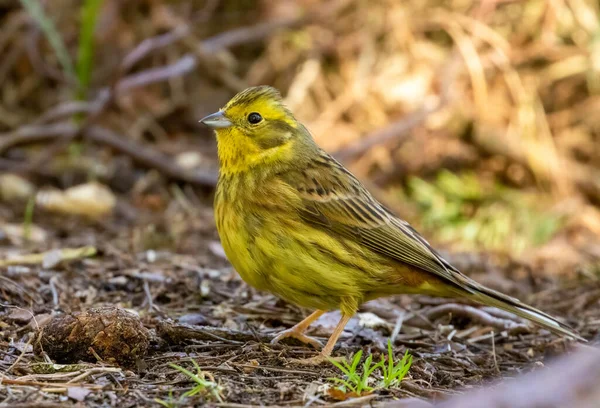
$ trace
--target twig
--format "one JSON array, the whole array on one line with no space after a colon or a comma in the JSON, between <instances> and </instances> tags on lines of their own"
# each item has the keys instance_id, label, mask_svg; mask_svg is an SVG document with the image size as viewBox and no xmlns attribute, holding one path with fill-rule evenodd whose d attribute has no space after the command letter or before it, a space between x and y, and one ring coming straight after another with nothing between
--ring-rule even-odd
<instances>
[{"instance_id":1,"label":"twig","mask_svg":"<svg viewBox=\"0 0 600 408\"><path fill-rule=\"evenodd\" d=\"M99 110L98 102L105 98L98 97L97 99L91 102L73 101L65 102L54 107L45 112L34 121L34 124L38 125L58 120L75 114L84 113L90 113Z\"/></svg>"},{"instance_id":2,"label":"twig","mask_svg":"<svg viewBox=\"0 0 600 408\"><path fill-rule=\"evenodd\" d=\"M272 21L259 24L252 26L239 28L218 34L208 39L202 41L203 49L207 52L214 53L220 50L252 42L258 41L270 35L274 32L281 29L298 27L312 19L311 17L302 18L294 17L292 18L284 19L277 21Z\"/></svg>"},{"instance_id":3,"label":"twig","mask_svg":"<svg viewBox=\"0 0 600 408\"><path fill-rule=\"evenodd\" d=\"M51 277L49 281L49 285L51 290L53 303L54 307L57 308L59 304L59 296L58 291L56 287L57 276L55 275Z\"/></svg>"},{"instance_id":4,"label":"twig","mask_svg":"<svg viewBox=\"0 0 600 408\"><path fill-rule=\"evenodd\" d=\"M461 304L451 303L437 306L430 309L426 312L427 319L434 320L440 316L448 314L459 316L467 317L475 322L502 330L507 330L509 333L514 334L526 332L530 331L529 327L525 324L518 323L513 321L492 316L483 310L470 306Z\"/></svg>"},{"instance_id":5,"label":"twig","mask_svg":"<svg viewBox=\"0 0 600 408\"><path fill-rule=\"evenodd\" d=\"M69 383L75 383L84 379L91 375L95 374L118 373L122 372L121 368L115 367L96 367L85 371L66 382Z\"/></svg>"},{"instance_id":6,"label":"twig","mask_svg":"<svg viewBox=\"0 0 600 408\"><path fill-rule=\"evenodd\" d=\"M77 248L65 248L53 250L41 253L19 255L6 259L0 261L0 267L15 265L21 265L40 264L45 267L53 266L59 263L66 262L75 261L96 255L97 251L95 247L89 246Z\"/></svg>"},{"instance_id":7,"label":"twig","mask_svg":"<svg viewBox=\"0 0 600 408\"><path fill-rule=\"evenodd\" d=\"M72 123L64 122L40 126L36 125L24 126L17 129L11 132L0 134L0 155L10 148L20 144L29 144L42 142L59 137L67 137L75 133L78 129Z\"/></svg>"},{"instance_id":8,"label":"twig","mask_svg":"<svg viewBox=\"0 0 600 408\"><path fill-rule=\"evenodd\" d=\"M84 387L90 389L96 390L100 390L104 387L102 386L85 384L81 383L49 383L36 381L13 379L4 378L0 378L0 384L13 385L30 386L53 387L65 387L63 388L72 387Z\"/></svg>"},{"instance_id":9,"label":"twig","mask_svg":"<svg viewBox=\"0 0 600 408\"><path fill-rule=\"evenodd\" d=\"M147 167L154 168L158 170L170 178L179 180L198 185L211 187L216 185L217 177L217 173L204 169L200 171L194 171L183 168L175 163L168 157L146 146L140 145L109 130L98 126L91 126L84 135L86 139L109 146L118 151L131 157L137 162Z\"/></svg>"},{"instance_id":10,"label":"twig","mask_svg":"<svg viewBox=\"0 0 600 408\"><path fill-rule=\"evenodd\" d=\"M149 284L147 279L143 279L143 287L146 297L148 305L148 312L152 312L154 308L153 298Z\"/></svg>"},{"instance_id":11,"label":"twig","mask_svg":"<svg viewBox=\"0 0 600 408\"><path fill-rule=\"evenodd\" d=\"M492 352L494 363L495 368L497 373L501 373L500 372L498 365L497 357L496 353L495 338L495 334L493 330L492 332L492 338L491 336L492 344Z\"/></svg>"},{"instance_id":12,"label":"twig","mask_svg":"<svg viewBox=\"0 0 600 408\"><path fill-rule=\"evenodd\" d=\"M120 68L122 72L129 71L135 64L154 51L168 46L180 40L189 34L191 32L189 25L175 27L175 29L167 33L145 39L140 43L131 51L128 54L121 63Z\"/></svg>"},{"instance_id":13,"label":"twig","mask_svg":"<svg viewBox=\"0 0 600 408\"><path fill-rule=\"evenodd\" d=\"M185 169L176 164L168 157L148 147L144 146L102 127L96 126L91 126L84 131L84 138L108 146L123 154L127 155L143 166L156 169L170 178L187 182L198 185L211 187L216 185L217 175L215 171L204 170L200 171L193 171ZM74 124L67 121L55 124L24 126L12 132L0 134L0 154L15 145L37 143L54 139L68 139L77 133L79 128ZM16 168L20 171L27 171L27 164L22 168ZM0 168L6 167L0 161Z\"/></svg>"},{"instance_id":14,"label":"twig","mask_svg":"<svg viewBox=\"0 0 600 408\"><path fill-rule=\"evenodd\" d=\"M9 403L11 404L1 403L0 408L65 408L65 402L58 403L46 402L26 402L24 403Z\"/></svg>"},{"instance_id":15,"label":"twig","mask_svg":"<svg viewBox=\"0 0 600 408\"><path fill-rule=\"evenodd\" d=\"M165 81L169 79L183 75L194 70L197 65L197 58L191 54L186 54L173 64L148 69L136 74L134 74L124 78L118 82L116 87L117 93L122 93L131 89L154 83Z\"/></svg>"},{"instance_id":16,"label":"twig","mask_svg":"<svg viewBox=\"0 0 600 408\"><path fill-rule=\"evenodd\" d=\"M280 368L274 367L257 365L257 366L252 365L248 364L234 364L235 367L249 368L254 369L260 369L268 371L275 372L293 374L309 375L316 376L321 375L317 372L305 370L297 370Z\"/></svg>"},{"instance_id":17,"label":"twig","mask_svg":"<svg viewBox=\"0 0 600 408\"><path fill-rule=\"evenodd\" d=\"M178 344L189 342L190 340L213 341L217 338L223 341L239 343L239 342L258 341L267 343L271 341L274 336L261 333L252 333L214 327L204 326L194 326L183 324L177 324L166 321L160 321L157 326L157 331L158 335L168 341Z\"/></svg>"}]
</instances>

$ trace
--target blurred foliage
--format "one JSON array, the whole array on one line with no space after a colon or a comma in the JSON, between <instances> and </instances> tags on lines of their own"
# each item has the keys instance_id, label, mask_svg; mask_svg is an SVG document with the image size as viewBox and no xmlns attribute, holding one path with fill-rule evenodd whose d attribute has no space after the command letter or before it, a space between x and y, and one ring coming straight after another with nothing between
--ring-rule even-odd
<instances>
[{"instance_id":1,"label":"blurred foliage","mask_svg":"<svg viewBox=\"0 0 600 408\"><path fill-rule=\"evenodd\" d=\"M559 229L563 221L561 216L543 208L539 202L540 196L528 194L498 183L486 188L476 175L468 172L457 175L443 169L432 183L417 177L410 177L409 182L409 193L420 209L422 225L433 233L438 240L455 244L470 249L485 249L510 251L518 253L526 249L543 244L549 240Z\"/></svg>"},{"instance_id":2,"label":"blurred foliage","mask_svg":"<svg viewBox=\"0 0 600 408\"><path fill-rule=\"evenodd\" d=\"M408 193L388 205L403 214L403 206L419 208L419 216L409 220L426 230L426 236L464 248L488 249L519 252L561 241L561 257L570 247L580 254L599 253L597 248L583 249L582 245L600 236L600 35L600 3L596 0L489 0L416 1L306 0L260 1L232 0L178 1L61 0L22 0L9 2L0 15L0 54L7 56L0 61L0 167L19 170L39 188L47 184L62 190L93 180L130 199L137 212L148 211L161 218L168 207L173 219L148 224L139 235L140 247L175 246L182 241L185 222L193 217L163 180L189 183L189 173L216 175L216 148L213 136L196 121L225 103L234 93L249 85L270 84L280 89L290 110L311 130L318 144L341 160L355 175L368 182L375 196L393 186L408 185ZM65 123L82 131L62 146L54 126L63 127ZM5 140L32 125L41 125L31 137L15 137L16 142L2 145ZM94 125L115 134L110 140L90 131ZM203 190L192 207L200 208L206 197ZM195 185L210 188L214 177L199 181ZM172 173L174 162L186 169ZM377 139L380 130L388 136Z\"/></svg>"},{"instance_id":3,"label":"blurred foliage","mask_svg":"<svg viewBox=\"0 0 600 408\"><path fill-rule=\"evenodd\" d=\"M102 6L103 0L85 0L80 8L81 17L77 61L75 68L73 65L72 58L63 40L62 35L57 28L52 18L48 16L39 0L21 0L23 5L30 15L37 23L51 46L61 64L66 76L77 80L77 99L83 100L87 99L86 96L88 90L93 69L94 37L97 19Z\"/></svg>"},{"instance_id":4,"label":"blurred foliage","mask_svg":"<svg viewBox=\"0 0 600 408\"><path fill-rule=\"evenodd\" d=\"M37 0L21 0L21 2L29 14L37 23L50 44L66 75L74 79L75 77L75 71L71 57L64 42L61 34L58 30L55 23L45 12L41 2Z\"/></svg>"},{"instance_id":5,"label":"blurred foliage","mask_svg":"<svg viewBox=\"0 0 600 408\"><path fill-rule=\"evenodd\" d=\"M79 43L77 65L78 90L77 97L82 100L87 98L87 93L90 83L93 67L94 45L94 33L98 16L103 0L86 0L81 8L81 23Z\"/></svg>"}]
</instances>

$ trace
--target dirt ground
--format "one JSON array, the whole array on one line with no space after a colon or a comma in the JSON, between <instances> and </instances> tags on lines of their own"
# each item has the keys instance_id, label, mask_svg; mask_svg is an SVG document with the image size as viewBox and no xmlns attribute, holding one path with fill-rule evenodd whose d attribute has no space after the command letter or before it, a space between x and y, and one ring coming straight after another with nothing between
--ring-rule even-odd
<instances>
[{"instance_id":1,"label":"dirt ground","mask_svg":"<svg viewBox=\"0 0 600 408\"><path fill-rule=\"evenodd\" d=\"M204 204L185 217L181 241L169 251L138 250L144 239L166 238L164 232L147 230L150 219L128 218L118 214L113 219L87 224L76 218L66 220L45 213L38 226L48 232L47 241L29 246L31 252L87 246L97 247L97 256L46 267L39 265L7 267L0 278L1 309L0 370L5 385L0 389L3 407L71 405L85 399L85 406L158 406L154 399L175 400L192 386L189 379L167 364L174 363L193 369L191 358L222 387L222 402L209 395L190 397L177 406L208 405L318 405L337 402L328 394L329 378L341 375L329 362L313 368L294 363L292 359L312 356L316 351L299 344L269 345L272 334L299 321L307 313L264 293L258 293L244 284L223 258L216 236L211 207ZM362 348L378 357L395 327L401 326L394 338L394 353L400 357L407 348L414 357L412 368L400 387L366 396L364 403L389 401L412 396L435 401L501 377L510 377L542 367L551 357L571 351L573 342L539 330L530 331L504 314L479 308L476 315L465 305L432 298L400 296L367 304L349 325L333 355L346 357ZM70 373L57 371L36 372L36 361L48 369L42 357L32 355L36 326L50 315L74 312L101 306L117 306L137 313L151 334L149 353L132 368L115 368L106 362L86 363ZM561 317L593 342L600 323L600 281L583 276L564 281L540 279L516 263L504 264L499 260L456 254L450 257L474 278L488 276L483 282L519 297L548 312ZM158 328L162 324L172 328L198 326L195 340L185 334L175 342ZM311 333L325 340L337 320L334 313L321 317ZM19 220L20 211L4 207L0 209L5 218ZM1 249L8 254L13 248L5 238Z\"/></svg>"}]
</instances>

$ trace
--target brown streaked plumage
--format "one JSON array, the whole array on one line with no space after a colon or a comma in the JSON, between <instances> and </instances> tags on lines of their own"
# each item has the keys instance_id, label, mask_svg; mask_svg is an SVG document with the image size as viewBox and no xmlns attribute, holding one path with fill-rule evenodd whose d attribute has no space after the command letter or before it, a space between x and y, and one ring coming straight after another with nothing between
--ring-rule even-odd
<instances>
[{"instance_id":1,"label":"brown streaked plumage","mask_svg":"<svg viewBox=\"0 0 600 408\"><path fill-rule=\"evenodd\" d=\"M394 215L378 202L347 169L316 145L307 129L297 121L283 104L278 92L270 87L248 88L236 96L220 111L201 120L216 130L220 165L220 176L215 199L215 213L218 230L227 256L244 280L257 288L269 291L289 301L316 311L299 324L279 335L274 341L291 336L316 346L317 342L303 334L308 326L326 310L340 309L343 317L316 362L329 356L345 324L363 302L382 296L400 293L420 293L438 296L466 298L511 312L534 322L558 334L579 338L569 327L550 316L513 298L482 286L460 272L444 259L406 222Z\"/></svg>"}]
</instances>

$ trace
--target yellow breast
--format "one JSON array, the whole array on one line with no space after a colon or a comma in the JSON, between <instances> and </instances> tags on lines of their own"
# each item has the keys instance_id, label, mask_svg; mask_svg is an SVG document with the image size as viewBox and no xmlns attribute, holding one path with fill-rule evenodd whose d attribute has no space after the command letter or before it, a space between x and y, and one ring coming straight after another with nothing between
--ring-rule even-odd
<instances>
[{"instance_id":1,"label":"yellow breast","mask_svg":"<svg viewBox=\"0 0 600 408\"><path fill-rule=\"evenodd\" d=\"M330 235L327 231L316 229L302 220L297 210L300 198L289 187L276 180L257 183L236 176L220 180L215 199L215 214L218 231L227 257L244 281L259 289L268 291L290 302L309 308L327 310L341 307L351 299L350 309L355 309L367 293L373 290L373 285L380 286L385 284L381 277L390 274L390 266L380 262L379 257L365 257L367 249L352 241ZM251 193L248 186L255 186Z\"/></svg>"}]
</instances>

